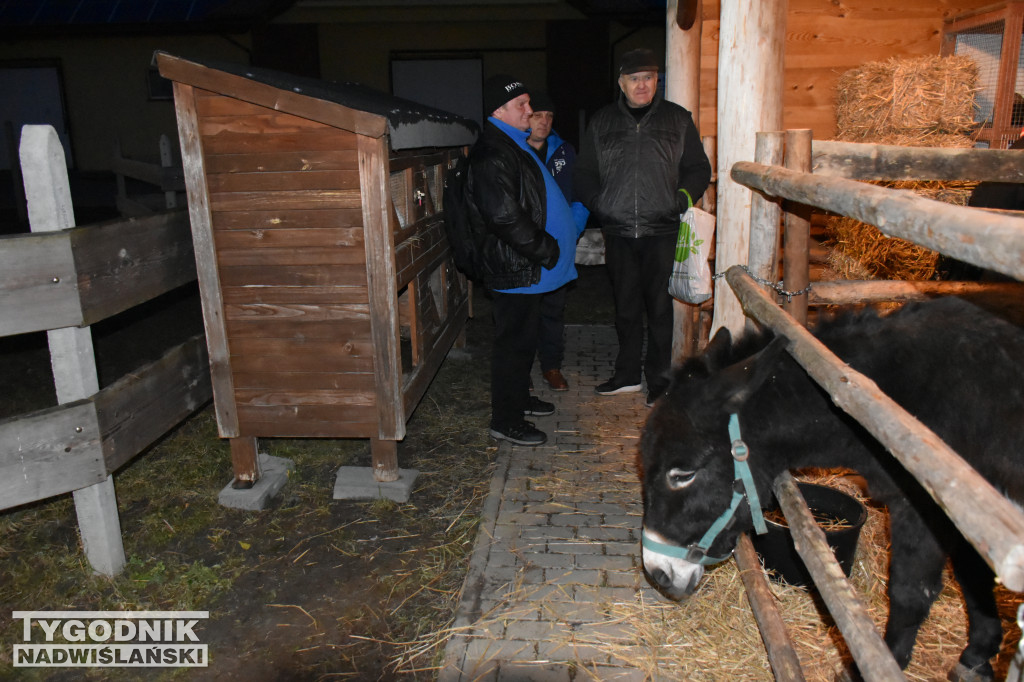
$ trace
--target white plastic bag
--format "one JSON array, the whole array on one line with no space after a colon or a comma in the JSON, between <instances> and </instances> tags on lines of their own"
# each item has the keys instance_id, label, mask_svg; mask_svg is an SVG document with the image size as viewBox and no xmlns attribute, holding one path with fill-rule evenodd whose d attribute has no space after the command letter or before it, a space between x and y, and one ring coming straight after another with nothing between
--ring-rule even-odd
<instances>
[{"instance_id":1,"label":"white plastic bag","mask_svg":"<svg viewBox=\"0 0 1024 682\"><path fill-rule=\"evenodd\" d=\"M712 281L708 259L715 230L715 216L696 207L690 207L681 217L680 225L675 252L673 270L669 278L668 291L673 297L692 304L699 304L709 299L713 292Z\"/></svg>"}]
</instances>

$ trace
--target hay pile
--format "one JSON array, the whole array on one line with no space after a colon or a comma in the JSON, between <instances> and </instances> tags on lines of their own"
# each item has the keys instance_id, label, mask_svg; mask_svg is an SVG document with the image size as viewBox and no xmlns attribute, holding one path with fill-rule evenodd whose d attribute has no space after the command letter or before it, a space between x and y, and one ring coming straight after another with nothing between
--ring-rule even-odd
<instances>
[{"instance_id":1,"label":"hay pile","mask_svg":"<svg viewBox=\"0 0 1024 682\"><path fill-rule=\"evenodd\" d=\"M943 147L971 147L978 69L971 58L961 56L945 57L929 56L869 63L844 73L837 85L837 139L843 141L912 146ZM876 228L847 217L831 217L827 224L831 253L827 278L925 280L934 275L938 254L902 239L886 237ZM975 183L928 182L881 183L886 186L910 190L925 197L964 206Z\"/></svg>"}]
</instances>

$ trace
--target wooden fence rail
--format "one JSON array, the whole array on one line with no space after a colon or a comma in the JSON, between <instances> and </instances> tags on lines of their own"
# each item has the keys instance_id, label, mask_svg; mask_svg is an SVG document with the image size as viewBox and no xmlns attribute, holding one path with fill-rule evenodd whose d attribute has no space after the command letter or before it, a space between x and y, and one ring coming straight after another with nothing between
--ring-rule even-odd
<instances>
[{"instance_id":1,"label":"wooden fence rail","mask_svg":"<svg viewBox=\"0 0 1024 682\"><path fill-rule=\"evenodd\" d=\"M195 280L196 274L188 216L185 210L142 218L133 218L56 231L0 236L0 337L65 327L91 325Z\"/></svg>"},{"instance_id":2,"label":"wooden fence rail","mask_svg":"<svg viewBox=\"0 0 1024 682\"><path fill-rule=\"evenodd\" d=\"M823 177L836 177L866 181L959 181L1024 182L1024 167L1018 150L958 148L907 147L890 145L813 140L810 163L814 174ZM970 177L965 179L965 169L969 169Z\"/></svg>"},{"instance_id":3,"label":"wooden fence rail","mask_svg":"<svg viewBox=\"0 0 1024 682\"><path fill-rule=\"evenodd\" d=\"M823 177L750 162L738 162L732 168L731 175L734 180L752 189L847 216L878 227L887 236L899 237L977 266L991 269L1018 279L1024 279L1024 218L987 212L948 204L922 197L905 190L895 190L837 177Z\"/></svg>"},{"instance_id":4,"label":"wooden fence rail","mask_svg":"<svg viewBox=\"0 0 1024 682\"><path fill-rule=\"evenodd\" d=\"M117 187L116 204L121 216L136 217L151 215L159 211L173 210L179 207L178 195L185 190L183 164L173 159L173 145L168 135L161 135L158 142L160 163L156 164L124 157L118 141L111 162L111 167L115 174ZM135 197L128 196L128 180L136 180L152 185L155 189L152 194Z\"/></svg>"},{"instance_id":5,"label":"wooden fence rail","mask_svg":"<svg viewBox=\"0 0 1024 682\"><path fill-rule=\"evenodd\" d=\"M212 398L206 344L201 333L166 352L164 356L99 390L89 325L145 302L196 279L188 216L181 212L75 228L62 149L51 126L26 126L22 137L21 156L33 234L3 236L0 243L0 336L47 330L59 406L0 420L0 510L73 491L87 559L98 572L115 575L125 564L111 474Z\"/></svg>"}]
</instances>

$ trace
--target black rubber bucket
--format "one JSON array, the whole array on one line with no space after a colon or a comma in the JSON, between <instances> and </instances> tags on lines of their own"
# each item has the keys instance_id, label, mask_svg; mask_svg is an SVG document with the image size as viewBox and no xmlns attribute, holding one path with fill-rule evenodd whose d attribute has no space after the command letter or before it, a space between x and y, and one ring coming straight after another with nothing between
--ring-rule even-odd
<instances>
[{"instance_id":1,"label":"black rubber bucket","mask_svg":"<svg viewBox=\"0 0 1024 682\"><path fill-rule=\"evenodd\" d=\"M859 500L837 489L823 485L801 482L798 486L812 513L820 522L828 543L847 577L850 577L860 531L867 517L867 510ZM794 547L789 526L766 519L767 533L763 535L752 535L753 544L767 568L775 571L775 576L792 585L807 585L813 582Z\"/></svg>"}]
</instances>

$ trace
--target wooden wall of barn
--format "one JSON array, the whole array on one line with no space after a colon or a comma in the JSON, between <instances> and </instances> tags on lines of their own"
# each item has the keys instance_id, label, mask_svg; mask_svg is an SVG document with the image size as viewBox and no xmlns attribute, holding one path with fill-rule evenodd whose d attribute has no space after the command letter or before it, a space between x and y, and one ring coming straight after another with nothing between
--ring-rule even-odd
<instances>
[{"instance_id":1,"label":"wooden wall of barn","mask_svg":"<svg viewBox=\"0 0 1024 682\"><path fill-rule=\"evenodd\" d=\"M975 9L992 5L994 0L851 0L789 0L786 34L784 124L786 129L811 128L815 139L829 139L835 136L835 86L841 74L866 62L885 60L895 56L938 55L944 20ZM703 17L700 124L702 135L714 135L717 121L717 66L719 54L719 0L703 0Z\"/></svg>"}]
</instances>

